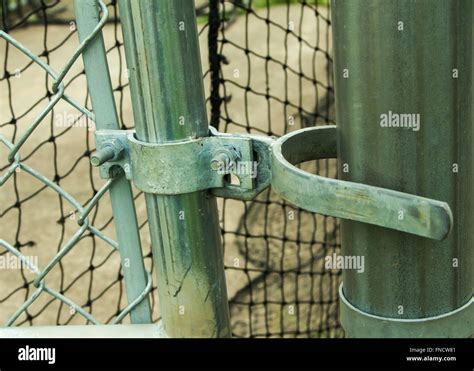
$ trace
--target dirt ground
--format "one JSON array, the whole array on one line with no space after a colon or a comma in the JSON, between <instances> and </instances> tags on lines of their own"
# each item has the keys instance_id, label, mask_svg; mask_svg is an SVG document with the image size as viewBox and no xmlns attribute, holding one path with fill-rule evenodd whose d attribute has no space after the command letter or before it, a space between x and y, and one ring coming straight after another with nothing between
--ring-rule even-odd
<instances>
[{"instance_id":1,"label":"dirt ground","mask_svg":"<svg viewBox=\"0 0 474 371\"><path fill-rule=\"evenodd\" d=\"M324 271L322 256L332 253L337 243L337 232L334 220L297 210L283 203L273 193L265 191L258 199L265 202L218 201L224 233L225 262L234 333L240 336L273 334L280 336L304 333L316 328L336 326L337 308L334 301L337 296L338 273ZM241 132L250 127L252 131L281 135L302 126L301 111L278 101L289 102L312 112L319 101L325 99L326 91L287 69L311 76L327 87L329 75L327 59L323 52L313 52L316 44L321 51L330 50L331 36L309 7L293 5L288 13L286 6L273 6L270 11L273 27L257 17L240 17L225 32L225 38L230 41L223 46L223 53L228 61L221 72L227 81L225 94L232 99L224 105L225 115L241 125L229 124L222 128L229 132ZM0 188L0 238L12 244L19 240L23 254L37 257L42 268L78 229L73 206L25 172L20 171ZM51 180L58 174L60 186L79 202L85 204L103 183L96 169L91 169L87 156L94 148L93 124L82 119L71 127L70 120L79 117L77 111L61 100L20 150L25 163ZM101 322L108 322L127 302L119 276L120 258L104 241L88 236L82 239L47 276L47 284L81 305L91 305L87 308ZM35 64L23 70L29 59L10 46L6 54L6 41L0 40L0 64L13 74L19 69L18 77L0 80L0 133L10 140L23 133L46 104L46 80L51 90L51 80L47 80L43 71ZM43 26L32 26L16 30L10 34L39 56L44 50L53 50L43 58L57 72L78 45L77 36L68 25L49 25L46 34ZM0 323L4 322L33 291L33 285L25 285L25 278L29 283L34 275L22 270L0 270ZM44 293L15 323L27 325L32 317L34 325L61 324L82 324L86 321ZM66 93L81 103L87 100L87 88L81 60L74 65L66 80ZM128 83L123 48L114 48L108 55L113 87L122 87ZM115 238L108 196L104 197L92 213L94 224L110 237ZM152 269L144 199L141 195L136 203L147 269ZM120 117L124 124L131 126L133 122L129 91L128 87L114 90ZM318 164L307 164L305 169L329 176L335 176L335 163L321 160ZM122 40L120 28L108 23L104 29L107 50L113 48L117 40ZM203 70L208 69L207 32L206 28L200 35ZM290 23L306 43L302 43L284 31ZM6 165L7 149L0 145L0 169ZM323 113L334 119L333 107L318 107ZM245 47L258 55L271 55L272 61L244 52ZM156 289L153 294L154 318L158 318ZM250 94L238 86L248 86L259 94ZM208 73L204 82L208 97L210 82ZM2 125L12 120L12 111L16 119L15 125ZM267 16L266 9L256 13L263 18ZM269 100L264 97L267 92L277 99ZM321 14L327 14L327 8L320 7ZM287 125L293 117L295 125Z\"/></svg>"}]
</instances>

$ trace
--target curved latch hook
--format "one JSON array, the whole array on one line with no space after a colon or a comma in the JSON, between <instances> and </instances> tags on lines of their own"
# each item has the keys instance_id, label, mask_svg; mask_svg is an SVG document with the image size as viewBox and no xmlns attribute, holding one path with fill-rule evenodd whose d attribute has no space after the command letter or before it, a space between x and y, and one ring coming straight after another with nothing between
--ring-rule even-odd
<instances>
[{"instance_id":1,"label":"curved latch hook","mask_svg":"<svg viewBox=\"0 0 474 371\"><path fill-rule=\"evenodd\" d=\"M336 126L329 126L313 127L296 131L281 137L272 144L272 178L271 183L272 189L284 199L301 208L309 211L326 215L380 226L442 241L449 233L452 227L453 219L452 213L447 203L410 194L364 184L333 179L311 174L298 168L294 165L307 161L337 157Z\"/></svg>"}]
</instances>

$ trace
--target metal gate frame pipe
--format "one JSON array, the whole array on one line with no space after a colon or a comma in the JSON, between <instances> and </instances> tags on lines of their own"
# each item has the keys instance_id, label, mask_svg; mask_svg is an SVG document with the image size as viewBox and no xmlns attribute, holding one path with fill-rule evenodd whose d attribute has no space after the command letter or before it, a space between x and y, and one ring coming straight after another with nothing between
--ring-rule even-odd
<instances>
[{"instance_id":1,"label":"metal gate frame pipe","mask_svg":"<svg viewBox=\"0 0 474 371\"><path fill-rule=\"evenodd\" d=\"M130 304L145 291L147 286L147 276L143 260L139 231L131 185L123 174L117 174L109 190L124 278L128 301ZM119 121L116 109L107 61L102 33L100 31L83 52L83 58L87 81L95 118L97 129L120 129ZM78 32L80 41L87 37L99 23L99 8L96 0L75 0L74 2ZM131 310L130 315L131 322L135 324L152 323L150 302L147 296Z\"/></svg>"},{"instance_id":2,"label":"metal gate frame pipe","mask_svg":"<svg viewBox=\"0 0 474 371\"><path fill-rule=\"evenodd\" d=\"M130 73L130 82L137 139L144 142L163 143L208 136L209 132L205 104L194 1L184 0L139 0L120 0L119 5L127 62ZM223 262L223 255L216 200L207 190L179 195L166 195L146 194L146 200L153 255L156 268L159 300L164 329L169 337L227 337L231 335L230 320Z\"/></svg>"},{"instance_id":3,"label":"metal gate frame pipe","mask_svg":"<svg viewBox=\"0 0 474 371\"><path fill-rule=\"evenodd\" d=\"M402 191L447 202L453 211L454 228L445 240L437 241L353 221L341 220L342 252L345 256L364 256L366 270L362 274L348 268L343 271L343 285L341 289L341 321L348 337L470 337L474 331L473 278L473 177L474 172L473 149L473 5L471 0L396 0L388 1L376 0L354 1L332 0L332 9L335 74L336 116L338 127L338 143L339 173L343 179ZM392 114L418 114L420 126L388 127L381 125Z\"/></svg>"}]
</instances>

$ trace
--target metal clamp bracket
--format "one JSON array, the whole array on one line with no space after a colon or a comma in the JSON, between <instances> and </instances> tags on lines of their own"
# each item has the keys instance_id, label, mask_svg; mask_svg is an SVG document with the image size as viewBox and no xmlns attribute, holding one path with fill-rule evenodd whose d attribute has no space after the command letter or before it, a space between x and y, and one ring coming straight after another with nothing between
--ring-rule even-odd
<instances>
[{"instance_id":1,"label":"metal clamp bracket","mask_svg":"<svg viewBox=\"0 0 474 371\"><path fill-rule=\"evenodd\" d=\"M96 132L96 143L98 150L91 158L91 163L95 166L100 166L100 175L106 179L114 176L117 168L122 168L127 179L132 180L138 189L147 193L170 195L181 194L211 189L216 196L246 200L251 200L264 189L269 186L271 178L269 145L274 139L258 136L221 134L211 128L211 136L158 144L142 142L137 139L134 131L108 130L100 130ZM239 179L239 185L233 184L229 181L228 174L233 174Z\"/></svg>"},{"instance_id":2,"label":"metal clamp bracket","mask_svg":"<svg viewBox=\"0 0 474 371\"><path fill-rule=\"evenodd\" d=\"M223 134L211 128L209 137L157 144L141 142L135 138L134 131L100 130L96 132L97 151L90 161L99 167L103 178L112 178L117 167L122 168L127 178L134 181L137 188L147 193L170 195L186 193L209 189L218 197L251 200L271 184L274 191L284 199L299 207L312 212L376 225L442 241L448 235L453 223L451 211L447 203L401 192L363 184L350 182L314 175L299 169L296 165L306 161L337 157L336 126L323 126L298 130L283 136L277 140L266 136ZM228 174L234 174L241 181L238 185L230 184Z\"/></svg>"}]
</instances>

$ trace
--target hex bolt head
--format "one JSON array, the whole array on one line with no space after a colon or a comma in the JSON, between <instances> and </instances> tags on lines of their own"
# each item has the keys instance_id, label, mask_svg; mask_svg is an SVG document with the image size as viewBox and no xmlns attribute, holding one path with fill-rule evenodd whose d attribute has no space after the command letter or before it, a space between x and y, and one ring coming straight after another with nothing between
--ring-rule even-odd
<instances>
[{"instance_id":1,"label":"hex bolt head","mask_svg":"<svg viewBox=\"0 0 474 371\"><path fill-rule=\"evenodd\" d=\"M217 171L225 169L230 162L231 160L227 153L221 152L220 152L213 157L211 161L211 169L215 171Z\"/></svg>"},{"instance_id":2,"label":"hex bolt head","mask_svg":"<svg viewBox=\"0 0 474 371\"><path fill-rule=\"evenodd\" d=\"M210 166L213 171L223 171L228 173L227 169L228 169L231 162L236 161L240 158L239 152L234 148L228 148L218 150L211 160Z\"/></svg>"}]
</instances>

